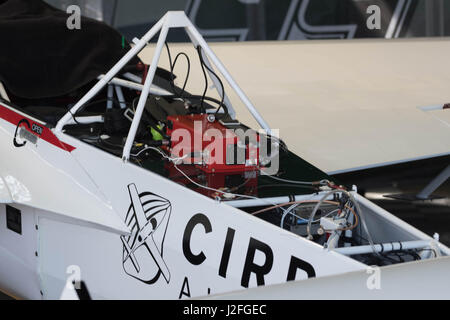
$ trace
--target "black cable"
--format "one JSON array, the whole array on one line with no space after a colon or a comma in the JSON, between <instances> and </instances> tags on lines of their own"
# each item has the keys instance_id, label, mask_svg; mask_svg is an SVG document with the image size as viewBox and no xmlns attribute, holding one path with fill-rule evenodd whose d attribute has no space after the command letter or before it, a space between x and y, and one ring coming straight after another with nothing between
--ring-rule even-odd
<instances>
[{"instance_id":1,"label":"black cable","mask_svg":"<svg viewBox=\"0 0 450 320\"><path fill-rule=\"evenodd\" d=\"M103 102L111 101L112 100L114 103L115 99L113 99L105 98L107 99L102 99L89 102L85 103L82 107L82 110L78 110L75 114L71 112L70 107L68 111L71 115L75 123L79 125L81 124L80 122L76 120L76 114L80 112L85 110L85 108L91 106L91 105Z\"/></svg>"},{"instance_id":2,"label":"black cable","mask_svg":"<svg viewBox=\"0 0 450 320\"><path fill-rule=\"evenodd\" d=\"M120 144L120 145L115 143L109 142L108 139L103 139L99 136L97 140L97 143L102 144L102 143L110 146L116 148L120 148L120 149L124 147L124 144Z\"/></svg>"},{"instance_id":3,"label":"black cable","mask_svg":"<svg viewBox=\"0 0 450 320\"><path fill-rule=\"evenodd\" d=\"M178 53L172 63L172 59L169 46L167 42L165 42L165 44L167 51L169 59L170 69L170 80L169 82L175 95L184 100L183 97L190 73L190 60L187 54L183 52ZM178 61L179 56L183 56L186 58L187 64L187 72L185 80L182 89L183 90L179 93L176 92L174 82L174 75L173 71L176 65L177 59Z\"/></svg>"},{"instance_id":4,"label":"black cable","mask_svg":"<svg viewBox=\"0 0 450 320\"><path fill-rule=\"evenodd\" d=\"M204 69L204 64L202 63L202 59L200 50L200 46L197 47L197 52L199 56L201 66L204 77L205 82L205 86L201 101L201 109L204 110L203 107L204 102L208 88L209 83L208 82L208 78L206 74L205 67Z\"/></svg>"},{"instance_id":5,"label":"black cable","mask_svg":"<svg viewBox=\"0 0 450 320\"><path fill-rule=\"evenodd\" d=\"M79 125L82 123L78 122L75 116L71 111L70 109L68 110L72 117L75 123Z\"/></svg>"},{"instance_id":6,"label":"black cable","mask_svg":"<svg viewBox=\"0 0 450 320\"><path fill-rule=\"evenodd\" d=\"M168 139L170 139L170 137L163 131L159 128L157 123L158 122L154 121L153 117L149 111L145 108L144 109L143 117L144 115L149 124L149 126L155 130L165 138ZM131 104L132 104L133 109L135 109L135 102L140 98L139 96L134 98Z\"/></svg>"},{"instance_id":7,"label":"black cable","mask_svg":"<svg viewBox=\"0 0 450 320\"><path fill-rule=\"evenodd\" d=\"M187 72L186 76L182 89L181 93L179 94L181 99L183 99L183 95L185 94L185 89L189 78L190 72L190 60L186 53L182 52L181 52L176 55L176 56L173 63L172 70L174 69L179 56L183 56L186 58L187 64ZM172 73L172 86L175 93L175 87L173 81L173 70Z\"/></svg>"},{"instance_id":8,"label":"black cable","mask_svg":"<svg viewBox=\"0 0 450 320\"><path fill-rule=\"evenodd\" d=\"M225 108L226 108L226 105L222 103L218 100L214 98L206 96L205 95L204 100L216 103L216 104ZM190 94L185 96L186 99L202 99L202 96L198 95L192 95ZM178 98L178 96L174 95L165 95L164 98Z\"/></svg>"},{"instance_id":9,"label":"black cable","mask_svg":"<svg viewBox=\"0 0 450 320\"><path fill-rule=\"evenodd\" d=\"M184 98L197 98L201 99L201 108L203 109L204 102L205 100L217 103L219 106L215 113L216 117L218 112L222 107L224 109L225 115L228 115L228 109L224 102L225 93L223 84L221 80L214 71L209 68L204 62L203 58L201 54L201 47L198 45L197 50L205 79L205 90L201 96L197 95L185 95L185 87L186 87L190 72L190 60L186 53L182 52L178 53L173 62L169 46L167 42L164 43L166 47L168 55L170 67L170 80L169 82L175 95L164 97L173 97L180 98L184 101ZM186 78L184 82L183 87L181 93L177 93L174 82L174 75L173 71L177 60L180 55L185 56L188 64L188 68ZM220 101L211 97L207 97L206 95L208 87L208 82L206 73L204 68L208 69L218 80L221 86L222 90L222 97Z\"/></svg>"},{"instance_id":10,"label":"black cable","mask_svg":"<svg viewBox=\"0 0 450 320\"><path fill-rule=\"evenodd\" d=\"M225 91L224 86L221 80L215 72L210 68L205 63L203 59L201 46L197 46L197 50L201 64L210 72L214 75L219 82L221 87L221 91L222 95L221 102L218 109L217 109L215 114L217 117L218 112L220 109L221 106L223 108L225 113L224 116L226 116L230 113L228 113L228 108L224 105Z\"/></svg>"},{"instance_id":11,"label":"black cable","mask_svg":"<svg viewBox=\"0 0 450 320\"><path fill-rule=\"evenodd\" d=\"M83 111L88 107L92 105L104 102L113 101L116 105L120 105L121 102L117 99L111 98L104 98L106 99L101 99L88 102L82 105L82 107L74 114L75 116L79 113ZM121 103L124 103L126 105L131 105L131 103L129 102L124 101ZM69 111L70 113L70 110Z\"/></svg>"}]
</instances>

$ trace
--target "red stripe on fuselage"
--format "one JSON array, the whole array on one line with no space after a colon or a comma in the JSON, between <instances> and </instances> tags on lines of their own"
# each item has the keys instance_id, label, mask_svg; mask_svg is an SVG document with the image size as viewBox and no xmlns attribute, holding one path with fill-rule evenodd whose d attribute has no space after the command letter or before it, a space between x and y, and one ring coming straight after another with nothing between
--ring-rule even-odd
<instances>
[{"instance_id":1,"label":"red stripe on fuselage","mask_svg":"<svg viewBox=\"0 0 450 320\"><path fill-rule=\"evenodd\" d=\"M16 126L22 119L26 119L30 124L30 128L26 125L20 125L27 129L26 130L35 135L41 139L57 147L66 151L70 152L76 149L76 148L59 140L48 127L45 126L40 123L35 121L16 112L0 104L0 118L1 118L11 123ZM32 130L33 124L43 129L40 134Z\"/></svg>"}]
</instances>

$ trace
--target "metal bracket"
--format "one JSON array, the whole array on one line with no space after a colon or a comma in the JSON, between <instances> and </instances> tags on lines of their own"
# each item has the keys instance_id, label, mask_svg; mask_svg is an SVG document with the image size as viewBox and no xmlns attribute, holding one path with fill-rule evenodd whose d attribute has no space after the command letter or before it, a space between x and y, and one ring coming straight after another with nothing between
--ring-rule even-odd
<instances>
[{"instance_id":1,"label":"metal bracket","mask_svg":"<svg viewBox=\"0 0 450 320\"><path fill-rule=\"evenodd\" d=\"M420 192L416 195L418 199L426 200L424 199L429 199L432 193L440 187L446 180L450 178L450 165L449 165L437 176Z\"/></svg>"},{"instance_id":2,"label":"metal bracket","mask_svg":"<svg viewBox=\"0 0 450 320\"><path fill-rule=\"evenodd\" d=\"M449 165L439 174L423 189L417 194L396 194L384 195L384 197L393 198L393 199L409 201L422 200L430 200L442 198L443 197L433 195L431 194L435 191L446 181L450 178L450 165Z\"/></svg>"}]
</instances>

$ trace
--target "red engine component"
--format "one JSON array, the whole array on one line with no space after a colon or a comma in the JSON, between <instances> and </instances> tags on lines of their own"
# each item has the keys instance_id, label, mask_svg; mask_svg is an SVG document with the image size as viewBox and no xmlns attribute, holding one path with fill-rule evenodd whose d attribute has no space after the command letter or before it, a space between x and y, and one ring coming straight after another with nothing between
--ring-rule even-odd
<instances>
[{"instance_id":1,"label":"red engine component","mask_svg":"<svg viewBox=\"0 0 450 320\"><path fill-rule=\"evenodd\" d=\"M165 169L167 171L169 179L175 182L190 188L190 189L212 198L223 197L223 193L212 190L215 189L225 192L242 194L255 196L257 194L258 176L256 171L247 171L239 173L208 173L195 166L189 165L178 165L177 168L190 178L189 179L176 169L172 162L165 162ZM205 187L201 187L192 183L192 181L200 185Z\"/></svg>"},{"instance_id":2,"label":"red engine component","mask_svg":"<svg viewBox=\"0 0 450 320\"><path fill-rule=\"evenodd\" d=\"M255 131L251 131L244 133L243 131L238 134L232 129L226 127L218 121L208 121L208 114L200 114L194 115L190 115L168 116L167 134L171 137L171 145L170 149L171 157L177 158L184 157L183 163L188 164L193 164L205 172L225 172L232 173L256 170L259 166L259 137Z\"/></svg>"}]
</instances>

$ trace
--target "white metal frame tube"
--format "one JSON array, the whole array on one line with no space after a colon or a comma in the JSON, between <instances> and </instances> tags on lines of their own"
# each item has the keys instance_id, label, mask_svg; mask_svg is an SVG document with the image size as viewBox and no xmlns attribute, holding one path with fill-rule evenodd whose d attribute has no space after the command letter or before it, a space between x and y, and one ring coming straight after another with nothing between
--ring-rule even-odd
<instances>
[{"instance_id":1,"label":"white metal frame tube","mask_svg":"<svg viewBox=\"0 0 450 320\"><path fill-rule=\"evenodd\" d=\"M122 75L124 76L124 77L132 81L140 84L142 82L142 78L129 72L126 73Z\"/></svg>"},{"instance_id":2,"label":"white metal frame tube","mask_svg":"<svg viewBox=\"0 0 450 320\"><path fill-rule=\"evenodd\" d=\"M114 89L112 85L110 84L107 89L107 109L112 109L113 105L113 99Z\"/></svg>"},{"instance_id":3,"label":"white metal frame tube","mask_svg":"<svg viewBox=\"0 0 450 320\"><path fill-rule=\"evenodd\" d=\"M289 197L289 196L270 197L266 198L253 199L237 200L223 201L222 203L238 208L242 208L260 206L265 206L273 204L280 204L289 202L293 201L312 201L319 200L327 192L320 192L312 196L310 195L297 195ZM325 200L329 200L333 198L333 195L331 195Z\"/></svg>"},{"instance_id":4,"label":"white metal frame tube","mask_svg":"<svg viewBox=\"0 0 450 320\"><path fill-rule=\"evenodd\" d=\"M155 75L160 56L166 39L169 27L164 23L161 30L157 43L154 55L142 90L133 120L127 138L123 151L122 159L126 161L129 159L131 147L132 147L140 122L150 89L152 83Z\"/></svg>"},{"instance_id":5,"label":"white metal frame tube","mask_svg":"<svg viewBox=\"0 0 450 320\"><path fill-rule=\"evenodd\" d=\"M449 165L437 176L420 192L416 195L417 198L422 199L428 199L433 192L441 186L444 182L450 178L450 165Z\"/></svg>"},{"instance_id":6,"label":"white metal frame tube","mask_svg":"<svg viewBox=\"0 0 450 320\"><path fill-rule=\"evenodd\" d=\"M122 157L125 161L129 159L131 149L141 118L142 114L154 77L163 46L166 39L169 28L184 27L192 42L201 46L205 53L204 60L208 67L215 66L222 76L224 77L259 124L268 134L271 134L271 129L220 61L208 46L206 42L187 17L183 11L167 12L144 36L141 40L135 42L135 46L125 54L125 56L105 75L80 99L70 111L61 118L54 130L55 133L61 132L65 124L67 124L75 113L87 102L91 99L106 85L111 82L115 75L130 61L132 57L138 54L152 37L154 37L160 30L160 34L149 72L145 81L134 118L127 138ZM208 72L210 78L214 83L219 93L220 93L218 80L212 74ZM229 103L228 97L225 102ZM234 114L234 108L231 113Z\"/></svg>"},{"instance_id":7,"label":"white metal frame tube","mask_svg":"<svg viewBox=\"0 0 450 320\"><path fill-rule=\"evenodd\" d=\"M412 240L414 241L392 242L380 244L376 244L374 245L376 252L388 252L398 250L404 250L425 248L430 246L432 241L428 240ZM343 247L339 248L335 248L330 250L344 255L352 255L372 253L373 249L371 245L365 245L363 246Z\"/></svg>"},{"instance_id":8,"label":"white metal frame tube","mask_svg":"<svg viewBox=\"0 0 450 320\"><path fill-rule=\"evenodd\" d=\"M110 80L109 84L119 85L119 86L128 88L133 90L142 91L143 87L144 87L142 84L127 80L115 77ZM155 85L152 85L149 92L153 94L161 96L172 95L170 92ZM100 79L104 77L104 75L99 76L99 80Z\"/></svg>"},{"instance_id":9,"label":"white metal frame tube","mask_svg":"<svg viewBox=\"0 0 450 320\"><path fill-rule=\"evenodd\" d=\"M116 93L121 109L126 109L126 105L123 93L121 86L117 85L114 85L114 86Z\"/></svg>"},{"instance_id":10,"label":"white metal frame tube","mask_svg":"<svg viewBox=\"0 0 450 320\"><path fill-rule=\"evenodd\" d=\"M76 114L76 113L82 106L93 98L104 86L108 84L111 79L128 63L134 56L138 54L147 43L161 28L164 23L167 14L151 28L134 47L127 52L110 70L105 76L101 79L72 107L70 111L63 116L58 122L54 130L56 132L61 132L63 128L68 122L72 118L72 114Z\"/></svg>"},{"instance_id":11,"label":"white metal frame tube","mask_svg":"<svg viewBox=\"0 0 450 320\"><path fill-rule=\"evenodd\" d=\"M91 116L77 117L76 122L75 121L73 118L68 124L80 124L78 123L84 124L88 124L98 122L104 122L104 117L99 115L100 116Z\"/></svg>"}]
</instances>

